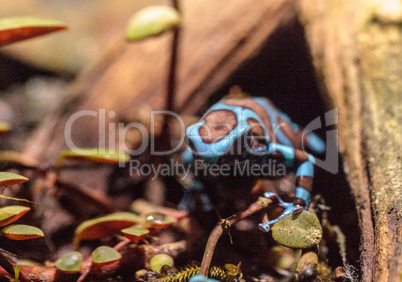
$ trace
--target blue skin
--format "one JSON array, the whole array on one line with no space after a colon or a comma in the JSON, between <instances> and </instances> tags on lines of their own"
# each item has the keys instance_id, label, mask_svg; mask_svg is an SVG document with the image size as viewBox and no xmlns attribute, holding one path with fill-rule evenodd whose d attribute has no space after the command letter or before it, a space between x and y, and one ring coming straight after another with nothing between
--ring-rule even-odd
<instances>
[{"instance_id":1,"label":"blue skin","mask_svg":"<svg viewBox=\"0 0 402 282\"><path fill-rule=\"evenodd\" d=\"M290 169L294 169L296 164L295 149L292 142L288 139L281 129L277 122L278 117L290 124L295 133L300 127L291 121L289 117L272 106L266 99L258 97L251 98L263 107L269 117L276 136L279 143L275 143L271 142L268 131L260 117L253 110L237 106L230 106L223 103L224 99L213 106L208 110L198 123L187 128L186 133L187 137L194 145L195 151L186 150L182 156L185 163L191 163L195 154L206 163L217 164L221 157L229 151L235 140L250 134L251 127L246 120L252 118L258 121L263 128L265 134L263 142L265 145L256 148L250 147L242 152L242 157L252 156L262 163L266 162L275 153L280 153L284 158L284 165ZM204 118L209 112L217 110L229 110L236 114L237 121L237 125L229 134L219 141L211 143L204 143L199 133L199 128L206 123ZM278 218L265 223L259 224L259 228L264 231L268 232L271 226L286 216L303 210L303 206L282 201L276 193L265 193L264 196L276 200L277 204L285 209ZM195 180L189 187L179 205L180 209L190 209L195 207L192 202L191 191L197 191L201 192L201 197L205 212L211 210L212 206L206 194L202 193L203 189L202 183ZM306 153L308 157L305 161L297 165L296 172L296 177L313 177L315 160L313 156ZM311 132L307 133L307 144L310 149L319 154L325 150L325 144L318 136ZM296 185L295 192L295 197L303 200L305 204L304 209L308 209L311 202L311 197L310 192L303 188Z\"/></svg>"},{"instance_id":2,"label":"blue skin","mask_svg":"<svg viewBox=\"0 0 402 282\"><path fill-rule=\"evenodd\" d=\"M191 277L189 281L192 282L218 282L218 280L207 278L201 275L196 275L192 277Z\"/></svg>"}]
</instances>

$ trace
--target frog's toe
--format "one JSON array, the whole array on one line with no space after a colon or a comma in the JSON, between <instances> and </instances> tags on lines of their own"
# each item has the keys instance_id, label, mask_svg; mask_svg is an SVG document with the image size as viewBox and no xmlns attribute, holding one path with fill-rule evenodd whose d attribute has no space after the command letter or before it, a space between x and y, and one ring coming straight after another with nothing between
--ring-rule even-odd
<instances>
[{"instance_id":1,"label":"frog's toe","mask_svg":"<svg viewBox=\"0 0 402 282\"><path fill-rule=\"evenodd\" d=\"M302 212L304 209L304 207L300 205L295 205L293 208L293 209L292 213L294 214Z\"/></svg>"},{"instance_id":2,"label":"frog's toe","mask_svg":"<svg viewBox=\"0 0 402 282\"><path fill-rule=\"evenodd\" d=\"M272 200L273 202L286 209L293 207L293 203L284 202L277 194L278 193L267 192L265 194L264 192L264 197Z\"/></svg>"},{"instance_id":3,"label":"frog's toe","mask_svg":"<svg viewBox=\"0 0 402 282\"><path fill-rule=\"evenodd\" d=\"M203 193L200 196L201 198L203 211L208 212L212 210L213 206L207 194Z\"/></svg>"},{"instance_id":4,"label":"frog's toe","mask_svg":"<svg viewBox=\"0 0 402 282\"><path fill-rule=\"evenodd\" d=\"M275 203L280 204L278 205L283 206L284 202L282 200L277 194L278 193L269 192L265 192L264 195L264 197L270 199Z\"/></svg>"},{"instance_id":5,"label":"frog's toe","mask_svg":"<svg viewBox=\"0 0 402 282\"><path fill-rule=\"evenodd\" d=\"M278 198L278 195L276 193L270 192L265 192L264 195L264 197L270 199L274 199Z\"/></svg>"},{"instance_id":6,"label":"frog's toe","mask_svg":"<svg viewBox=\"0 0 402 282\"><path fill-rule=\"evenodd\" d=\"M282 207L285 209L281 215L277 218L266 223L263 223L259 224L259 229L263 231L267 232L270 230L271 226L290 214L299 213L303 211L304 207L300 205L293 205L295 204L289 202L285 202L275 193L270 192L266 192L265 194L264 192L264 197L271 199L273 202Z\"/></svg>"},{"instance_id":7,"label":"frog's toe","mask_svg":"<svg viewBox=\"0 0 402 282\"><path fill-rule=\"evenodd\" d=\"M270 222L266 222L268 223L261 223L258 225L260 230L264 232L269 232L270 228Z\"/></svg>"},{"instance_id":8,"label":"frog's toe","mask_svg":"<svg viewBox=\"0 0 402 282\"><path fill-rule=\"evenodd\" d=\"M303 208L302 207L298 205L294 206L293 205L292 203L283 203L286 204L286 208L282 214L277 218L266 223L263 223L259 224L259 229L265 232L267 232L269 231L271 226L278 222L285 217L293 213L300 212Z\"/></svg>"}]
</instances>

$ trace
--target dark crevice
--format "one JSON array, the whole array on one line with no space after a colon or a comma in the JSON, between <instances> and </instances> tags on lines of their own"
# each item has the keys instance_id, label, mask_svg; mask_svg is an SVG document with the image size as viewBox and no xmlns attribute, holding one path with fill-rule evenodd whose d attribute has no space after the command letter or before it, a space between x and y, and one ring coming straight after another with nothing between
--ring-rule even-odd
<instances>
[{"instance_id":1,"label":"dark crevice","mask_svg":"<svg viewBox=\"0 0 402 282\"><path fill-rule=\"evenodd\" d=\"M370 167L367 154L368 150L368 145L366 141L365 142L366 138L364 138L365 134L363 131L362 136L363 136L361 144L362 150L361 155L362 155L365 166L364 172L365 170L367 177L367 182L369 190L368 193L370 193L369 195L370 201L369 206L371 213L371 218L373 229L373 233L376 229L375 212L375 207L373 203L374 195L375 192L373 188L374 186L370 170Z\"/></svg>"},{"instance_id":2,"label":"dark crevice","mask_svg":"<svg viewBox=\"0 0 402 282\"><path fill-rule=\"evenodd\" d=\"M297 20L283 27L273 34L255 57L243 63L230 77L221 88L214 93L200 112L200 116L209 107L218 101L227 94L230 87L237 84L247 93L253 96L261 96L268 97L277 106L290 116L293 121L301 125L305 126L319 116L324 121L324 115L327 111L326 105L330 105L330 101L323 101L326 97L321 91L316 77L311 55L304 34L303 26ZM329 218L331 224L340 226L347 239L347 258L350 263L357 267L360 254L359 248L360 240L360 234L357 229L358 221L356 209L351 191L344 172L341 157L338 153L339 162L338 166L339 172L335 174L317 168L314 184L313 194L321 194L325 200L327 205L331 207ZM330 246L330 263L333 267L343 265L336 246ZM326 131L334 129L323 127L317 134L325 139Z\"/></svg>"}]
</instances>

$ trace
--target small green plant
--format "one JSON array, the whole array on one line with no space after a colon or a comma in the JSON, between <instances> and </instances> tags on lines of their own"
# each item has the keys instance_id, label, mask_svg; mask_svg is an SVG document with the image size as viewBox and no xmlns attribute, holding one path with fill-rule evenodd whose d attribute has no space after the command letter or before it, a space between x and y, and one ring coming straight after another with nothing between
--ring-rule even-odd
<instances>
[{"instance_id":1,"label":"small green plant","mask_svg":"<svg viewBox=\"0 0 402 282\"><path fill-rule=\"evenodd\" d=\"M135 243L137 243L144 239L150 232L148 229L138 226L133 226L126 228L121 230L121 231L126 238Z\"/></svg>"},{"instance_id":2,"label":"small green plant","mask_svg":"<svg viewBox=\"0 0 402 282\"><path fill-rule=\"evenodd\" d=\"M145 221L140 219L142 218L134 213L126 212L117 212L108 215L84 221L76 228L74 242L75 246L77 249L81 240L93 240L117 234L121 231L129 240L136 243L140 241L150 234L154 233L162 229L164 229L176 222L174 218L168 216L161 213L153 212L145 215ZM140 225L141 222L144 222L143 226Z\"/></svg>"},{"instance_id":3,"label":"small green plant","mask_svg":"<svg viewBox=\"0 0 402 282\"><path fill-rule=\"evenodd\" d=\"M111 263L118 260L122 257L120 253L116 250L110 247L106 246L101 246L97 248L92 252L92 263L98 265Z\"/></svg>"},{"instance_id":4,"label":"small green plant","mask_svg":"<svg viewBox=\"0 0 402 282\"><path fill-rule=\"evenodd\" d=\"M13 240L22 240L33 239L41 237L45 237L42 231L38 228L32 226L20 224L14 224L8 226L1 230L1 234L6 237Z\"/></svg>"},{"instance_id":5,"label":"small green plant","mask_svg":"<svg viewBox=\"0 0 402 282\"><path fill-rule=\"evenodd\" d=\"M161 5L155 6L150 6L143 9L138 12L131 17L126 27L125 34L127 41L132 42L147 38L153 36L157 36L169 30L176 29L181 25L182 19L181 15L175 8Z\"/></svg>"},{"instance_id":6,"label":"small green plant","mask_svg":"<svg viewBox=\"0 0 402 282\"><path fill-rule=\"evenodd\" d=\"M65 254L55 262L55 267L61 271L65 273L70 273L68 274L79 272L81 268L83 259L83 257L81 253L74 251L73 252L69 252Z\"/></svg>"},{"instance_id":7,"label":"small green plant","mask_svg":"<svg viewBox=\"0 0 402 282\"><path fill-rule=\"evenodd\" d=\"M130 155L117 151L108 150L106 149L102 152L98 152L98 149L92 148L83 148L78 150L68 150L62 151L59 155L57 160L55 164L55 170L58 171L61 169L63 164L68 160L73 160L83 162L87 162L101 164L114 164L125 163L130 160Z\"/></svg>"},{"instance_id":8,"label":"small green plant","mask_svg":"<svg viewBox=\"0 0 402 282\"><path fill-rule=\"evenodd\" d=\"M2 46L28 39L47 34L53 32L67 29L67 26L62 22L50 19L30 17L11 17L9 18L4 18L0 19L0 46Z\"/></svg>"},{"instance_id":9,"label":"small green plant","mask_svg":"<svg viewBox=\"0 0 402 282\"><path fill-rule=\"evenodd\" d=\"M160 271L162 267L162 266L166 265L170 267L171 267L174 265L174 261L172 257L166 254L158 254L154 256L153 256L150 261L150 269L153 271Z\"/></svg>"},{"instance_id":10,"label":"small green plant","mask_svg":"<svg viewBox=\"0 0 402 282\"><path fill-rule=\"evenodd\" d=\"M6 207L0 208L0 226L9 225L0 230L0 235L13 240L24 240L38 238L44 236L43 232L38 228L31 226L27 225L17 224L7 225L14 222L17 220L30 210L30 207L20 206L8 206ZM0 172L0 188L22 183L28 181L28 178L17 174L6 172ZM21 201L27 201L27 200L15 198L7 197L1 194L0 197Z\"/></svg>"},{"instance_id":11,"label":"small green plant","mask_svg":"<svg viewBox=\"0 0 402 282\"><path fill-rule=\"evenodd\" d=\"M66 25L59 21L49 19L30 17L12 17L0 19L0 47L24 40L47 34L53 32L67 29ZM0 232L1 235L12 240L24 240L45 237L41 229L32 226L20 224L10 224L17 220L31 209L24 206L7 206L0 209L0 226L5 226ZM16 166L31 167L36 167L37 164L27 159L19 153L10 151L0 152L0 162L10 167ZM8 172L0 172L0 188L4 189L6 187L26 182L29 179L21 175ZM19 278L21 270L21 264L15 264L12 271L7 270L10 275L14 275L16 282ZM0 122L0 137L3 137L11 128L11 124L4 122ZM25 199L22 199L0 195L0 197L11 200L21 201L33 203ZM5 269L9 269L5 265Z\"/></svg>"},{"instance_id":12,"label":"small green plant","mask_svg":"<svg viewBox=\"0 0 402 282\"><path fill-rule=\"evenodd\" d=\"M29 179L25 177L14 173L6 172L0 172L0 187L5 187L18 184L23 183L29 180Z\"/></svg>"},{"instance_id":13,"label":"small green plant","mask_svg":"<svg viewBox=\"0 0 402 282\"><path fill-rule=\"evenodd\" d=\"M80 240L91 240L98 239L116 234L123 229L140 223L140 218L136 214L128 212L117 212L104 216L93 219L87 220L83 222L76 228L75 233L75 245L78 246Z\"/></svg>"},{"instance_id":14,"label":"small green plant","mask_svg":"<svg viewBox=\"0 0 402 282\"><path fill-rule=\"evenodd\" d=\"M23 183L29 180L29 179L23 176L16 174L8 172L0 172L0 188L5 189L6 187L14 185ZM3 198L11 200L29 202L27 203L32 203L31 201L24 199L10 197L0 194L0 198Z\"/></svg>"},{"instance_id":15,"label":"small green plant","mask_svg":"<svg viewBox=\"0 0 402 282\"><path fill-rule=\"evenodd\" d=\"M176 221L175 219L162 213L158 212L152 212L145 215L145 228L157 230L164 229L171 225L175 223Z\"/></svg>"},{"instance_id":16,"label":"small green plant","mask_svg":"<svg viewBox=\"0 0 402 282\"><path fill-rule=\"evenodd\" d=\"M272 235L275 241L282 245L292 248L299 248L304 249L313 247L318 245L321 240L322 236L322 229L319 221L316 215L308 211L302 211L301 213L288 216L274 225L272 228Z\"/></svg>"},{"instance_id":17,"label":"small green plant","mask_svg":"<svg viewBox=\"0 0 402 282\"><path fill-rule=\"evenodd\" d=\"M0 208L0 226L4 226L9 224L17 220L30 210L30 208L29 207L21 206L5 206L7 207Z\"/></svg>"},{"instance_id":18,"label":"small green plant","mask_svg":"<svg viewBox=\"0 0 402 282\"><path fill-rule=\"evenodd\" d=\"M126 26L125 35L127 42L133 42L151 37L156 36L171 30L173 31L173 37L171 42L170 55L170 61L168 69L168 74L166 88L166 111L174 111L174 101L176 90L176 78L178 54L180 27L182 23L182 18L177 0L172 0L172 7L166 6L151 6L143 9L133 15ZM168 118L164 118L161 136L168 139L170 138L170 133L168 129ZM165 142L158 142L157 146L170 146L162 143Z\"/></svg>"}]
</instances>

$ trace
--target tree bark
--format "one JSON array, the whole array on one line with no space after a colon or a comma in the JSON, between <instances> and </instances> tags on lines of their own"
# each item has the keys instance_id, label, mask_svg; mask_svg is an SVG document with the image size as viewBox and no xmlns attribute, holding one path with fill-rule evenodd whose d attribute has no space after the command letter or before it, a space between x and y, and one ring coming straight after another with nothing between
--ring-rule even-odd
<instances>
[{"instance_id":1,"label":"tree bark","mask_svg":"<svg viewBox=\"0 0 402 282\"><path fill-rule=\"evenodd\" d=\"M340 149L344 159L346 173L354 194L359 218L361 233L361 281L398 281L402 272L402 222L401 218L402 202L402 87L401 75L402 71L402 1L398 0L387 1L309 0L301 0L300 5L300 16L305 28L307 39L309 43L319 79L322 83L322 87L339 109L339 129Z\"/></svg>"}]
</instances>

